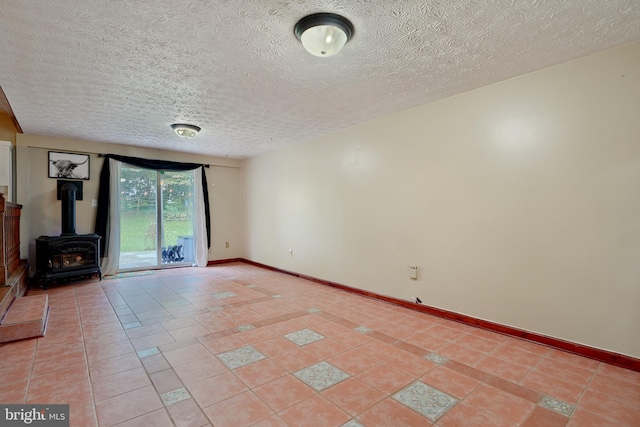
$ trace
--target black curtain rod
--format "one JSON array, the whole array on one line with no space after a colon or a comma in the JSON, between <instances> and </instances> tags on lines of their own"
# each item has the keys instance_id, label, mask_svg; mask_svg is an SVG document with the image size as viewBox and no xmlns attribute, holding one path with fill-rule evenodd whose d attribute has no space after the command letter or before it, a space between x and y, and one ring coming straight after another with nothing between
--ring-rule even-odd
<instances>
[{"instance_id":1,"label":"black curtain rod","mask_svg":"<svg viewBox=\"0 0 640 427\"><path fill-rule=\"evenodd\" d=\"M98 156L99 158L103 158L108 156L105 154L99 153ZM205 167L206 168L210 168L210 165L208 164L203 164L201 165Z\"/></svg>"}]
</instances>

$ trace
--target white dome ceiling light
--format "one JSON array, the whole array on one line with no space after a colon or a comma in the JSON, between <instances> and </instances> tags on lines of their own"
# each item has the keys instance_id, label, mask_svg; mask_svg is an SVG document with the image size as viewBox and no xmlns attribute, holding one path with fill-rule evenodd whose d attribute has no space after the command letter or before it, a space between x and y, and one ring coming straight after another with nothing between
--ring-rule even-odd
<instances>
[{"instance_id":1,"label":"white dome ceiling light","mask_svg":"<svg viewBox=\"0 0 640 427\"><path fill-rule=\"evenodd\" d=\"M304 17L294 26L294 33L308 52L315 56L322 57L332 56L340 51L346 43L352 37L354 30L353 26L350 21L343 17L332 13L319 13Z\"/></svg>"},{"instance_id":2,"label":"white dome ceiling light","mask_svg":"<svg viewBox=\"0 0 640 427\"><path fill-rule=\"evenodd\" d=\"M179 136L187 139L194 137L200 132L201 128L197 126L189 124L172 124L171 127L176 133Z\"/></svg>"}]
</instances>

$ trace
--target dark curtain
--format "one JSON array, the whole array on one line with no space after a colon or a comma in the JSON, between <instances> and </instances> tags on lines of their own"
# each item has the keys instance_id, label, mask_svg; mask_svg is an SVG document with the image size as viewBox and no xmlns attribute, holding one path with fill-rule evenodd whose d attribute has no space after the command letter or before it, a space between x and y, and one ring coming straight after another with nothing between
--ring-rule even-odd
<instances>
[{"instance_id":1,"label":"dark curtain","mask_svg":"<svg viewBox=\"0 0 640 427\"><path fill-rule=\"evenodd\" d=\"M155 170L182 171L193 170L200 167L204 167L206 165L191 163L186 163L158 160L140 158L110 154L101 156L105 158L100 176L97 213L95 227L95 234L102 236L101 243L101 253L103 257L105 253L106 240L109 216L110 196L110 176L109 159L114 159L135 166ZM208 188L205 172L203 168L202 175L202 182L203 198L205 213L205 221L208 247L210 248L210 214Z\"/></svg>"}]
</instances>

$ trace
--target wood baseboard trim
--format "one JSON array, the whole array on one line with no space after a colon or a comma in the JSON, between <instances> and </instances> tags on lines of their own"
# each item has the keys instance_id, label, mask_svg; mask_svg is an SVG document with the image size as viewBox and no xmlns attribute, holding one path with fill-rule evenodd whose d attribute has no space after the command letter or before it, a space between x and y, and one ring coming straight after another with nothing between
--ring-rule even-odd
<instances>
[{"instance_id":1,"label":"wood baseboard trim","mask_svg":"<svg viewBox=\"0 0 640 427\"><path fill-rule=\"evenodd\" d=\"M572 342L517 328L434 307L423 304L418 304L360 289L286 270L249 260L240 258L229 261L234 263L238 261L258 267L282 273L371 298L383 301L432 315L491 331L518 338L596 360L602 362L640 372L640 359L625 355ZM216 265L225 263L215 261Z\"/></svg>"},{"instance_id":2,"label":"wood baseboard trim","mask_svg":"<svg viewBox=\"0 0 640 427\"><path fill-rule=\"evenodd\" d=\"M241 262L244 260L241 258L230 258L232 259L213 260L209 260L207 264L207 266L217 265L231 263L237 262Z\"/></svg>"}]
</instances>

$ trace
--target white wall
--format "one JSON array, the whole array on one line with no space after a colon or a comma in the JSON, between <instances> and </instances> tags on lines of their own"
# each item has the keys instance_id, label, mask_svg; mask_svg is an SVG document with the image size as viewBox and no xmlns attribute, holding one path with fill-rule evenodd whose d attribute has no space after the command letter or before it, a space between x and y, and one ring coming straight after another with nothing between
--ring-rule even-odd
<instances>
[{"instance_id":1,"label":"white wall","mask_svg":"<svg viewBox=\"0 0 640 427\"><path fill-rule=\"evenodd\" d=\"M640 43L635 43L445 99L247 160L244 166L245 215L244 258L405 300L418 295L426 304L640 358L640 117ZM419 266L419 281L409 281L407 266Z\"/></svg>"},{"instance_id":2,"label":"white wall","mask_svg":"<svg viewBox=\"0 0 640 427\"><path fill-rule=\"evenodd\" d=\"M103 144L87 141L48 137L25 134L17 134L17 202L23 205L21 225L21 258L28 257L32 273L35 271L35 239L42 235L59 235L61 231L61 206L56 197L56 179L48 178L48 151L70 151L90 154L90 180L83 183L84 200L76 202L76 230L78 234L93 233L95 223L96 209L91 206L92 199L97 199L100 170L104 159L98 157L98 153L108 153L157 159L210 164L211 168L205 169L208 181L211 215L211 246L209 250L209 261L241 257L242 228L241 219L241 193L242 178L239 160L213 157L111 144ZM225 242L229 242L229 248L225 247Z\"/></svg>"}]
</instances>

